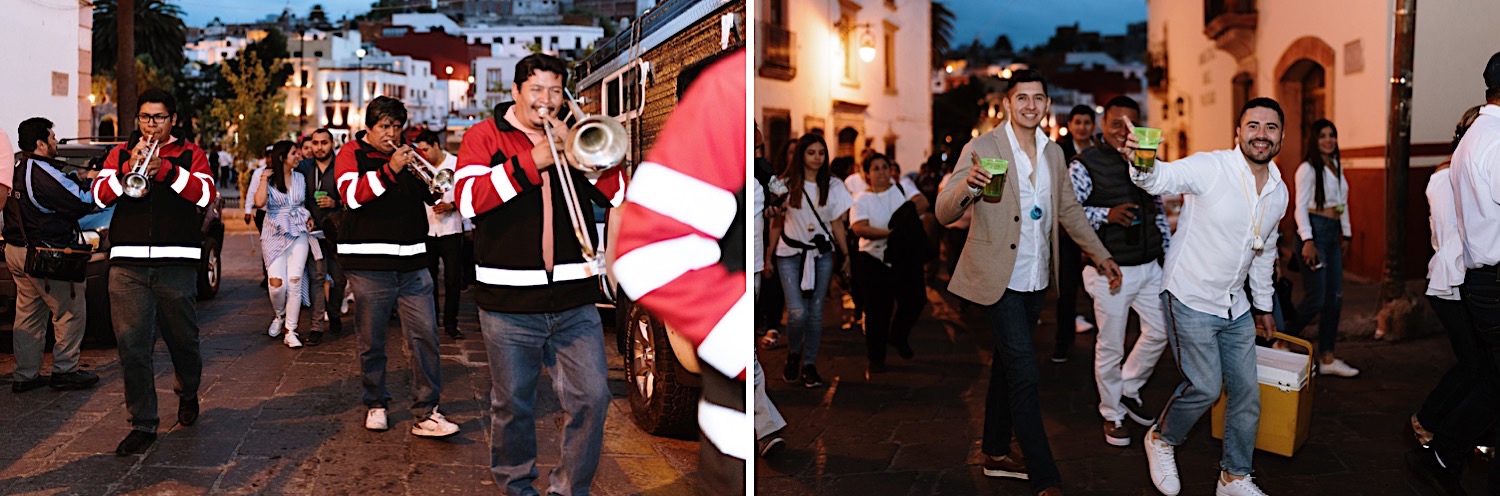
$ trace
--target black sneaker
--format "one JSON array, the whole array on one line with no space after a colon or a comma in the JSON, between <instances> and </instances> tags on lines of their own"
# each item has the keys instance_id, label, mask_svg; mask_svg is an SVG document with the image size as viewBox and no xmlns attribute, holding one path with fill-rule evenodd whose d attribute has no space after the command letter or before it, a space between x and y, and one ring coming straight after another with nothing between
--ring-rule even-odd
<instances>
[{"instance_id":1,"label":"black sneaker","mask_svg":"<svg viewBox=\"0 0 1500 496\"><path fill-rule=\"evenodd\" d=\"M824 384L814 365L809 364L804 366L801 371L802 384L806 388L814 388L822 386Z\"/></svg>"},{"instance_id":2,"label":"black sneaker","mask_svg":"<svg viewBox=\"0 0 1500 496\"><path fill-rule=\"evenodd\" d=\"M1457 459L1446 465L1437 452L1427 447L1421 447L1406 453L1405 458L1408 468L1441 496L1462 495L1466 494L1460 483L1462 464Z\"/></svg>"},{"instance_id":3,"label":"black sneaker","mask_svg":"<svg viewBox=\"0 0 1500 496\"><path fill-rule=\"evenodd\" d=\"M455 326L451 327L446 327L446 333L454 340L460 340L464 339L464 334Z\"/></svg>"},{"instance_id":4,"label":"black sneaker","mask_svg":"<svg viewBox=\"0 0 1500 496\"><path fill-rule=\"evenodd\" d=\"M48 377L39 375L37 378L29 381L17 382L12 382L12 392L18 394L23 393L49 385L49 381Z\"/></svg>"},{"instance_id":5,"label":"black sneaker","mask_svg":"<svg viewBox=\"0 0 1500 496\"><path fill-rule=\"evenodd\" d=\"M138 430L132 430L118 445L116 451L117 456L125 456L142 453L153 444L157 437L156 434Z\"/></svg>"},{"instance_id":6,"label":"black sneaker","mask_svg":"<svg viewBox=\"0 0 1500 496\"><path fill-rule=\"evenodd\" d=\"M55 390L78 390L87 389L96 385L99 381L99 377L95 374L88 371L81 370L69 373L54 373L50 379L50 387Z\"/></svg>"},{"instance_id":7,"label":"black sneaker","mask_svg":"<svg viewBox=\"0 0 1500 496\"><path fill-rule=\"evenodd\" d=\"M1138 399L1122 396L1120 400L1121 405L1126 409L1127 416L1132 420L1142 426L1151 426L1156 422L1152 412L1144 407L1143 403Z\"/></svg>"},{"instance_id":8,"label":"black sneaker","mask_svg":"<svg viewBox=\"0 0 1500 496\"><path fill-rule=\"evenodd\" d=\"M199 402L197 397L186 397L180 399L178 414L179 423L184 426L192 426L198 420L199 414Z\"/></svg>"},{"instance_id":9,"label":"black sneaker","mask_svg":"<svg viewBox=\"0 0 1500 496\"><path fill-rule=\"evenodd\" d=\"M342 324L340 318L333 318L328 321L328 325L329 331L335 334L342 334Z\"/></svg>"},{"instance_id":10,"label":"black sneaker","mask_svg":"<svg viewBox=\"0 0 1500 496\"><path fill-rule=\"evenodd\" d=\"M905 342L893 343L891 347L894 347L901 358L905 360L912 360L914 357L914 352L909 343Z\"/></svg>"},{"instance_id":11,"label":"black sneaker","mask_svg":"<svg viewBox=\"0 0 1500 496\"><path fill-rule=\"evenodd\" d=\"M800 354L789 354L787 360L783 375L783 379L788 382L796 382L800 377Z\"/></svg>"},{"instance_id":12,"label":"black sneaker","mask_svg":"<svg viewBox=\"0 0 1500 496\"><path fill-rule=\"evenodd\" d=\"M303 341L307 346L315 346L320 345L324 335L324 331L311 331L306 337Z\"/></svg>"}]
</instances>

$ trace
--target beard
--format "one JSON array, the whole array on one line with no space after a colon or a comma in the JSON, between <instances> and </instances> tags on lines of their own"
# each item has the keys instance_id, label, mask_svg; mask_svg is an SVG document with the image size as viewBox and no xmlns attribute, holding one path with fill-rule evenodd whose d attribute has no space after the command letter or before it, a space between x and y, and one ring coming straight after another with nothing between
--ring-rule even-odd
<instances>
[{"instance_id":1,"label":"beard","mask_svg":"<svg viewBox=\"0 0 1500 496\"><path fill-rule=\"evenodd\" d=\"M1241 144L1241 150L1246 159L1256 164L1263 165L1267 164L1280 152L1280 144L1264 139L1253 139ZM1265 144L1265 149L1258 148L1256 144Z\"/></svg>"},{"instance_id":2,"label":"beard","mask_svg":"<svg viewBox=\"0 0 1500 496\"><path fill-rule=\"evenodd\" d=\"M320 161L326 161L330 159L333 155L332 151L330 150L324 152L316 152L312 155L315 160Z\"/></svg>"}]
</instances>

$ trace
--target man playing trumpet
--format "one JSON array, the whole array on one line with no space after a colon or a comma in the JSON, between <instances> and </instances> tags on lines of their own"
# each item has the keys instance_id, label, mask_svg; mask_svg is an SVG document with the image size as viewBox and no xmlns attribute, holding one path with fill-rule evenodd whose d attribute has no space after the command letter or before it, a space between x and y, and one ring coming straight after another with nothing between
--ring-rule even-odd
<instances>
[{"instance_id":1,"label":"man playing trumpet","mask_svg":"<svg viewBox=\"0 0 1500 496\"><path fill-rule=\"evenodd\" d=\"M553 384L567 417L562 442L562 460L551 473L548 494L587 495L602 451L605 418L610 399L601 323L594 304L603 300L597 276L602 272L602 260L590 260L580 236L590 245L598 245L592 206L619 206L625 194L620 167L609 168L594 180L560 162L567 126L555 116L564 102L567 68L562 59L535 53L517 63L512 91L515 101L497 105L492 118L478 123L465 134L458 158L456 201L460 213L475 224L476 298L492 375L491 408L491 470L498 485L509 495L536 495L536 435L534 410L538 378L544 364L552 368ZM563 182L571 183L580 200L579 219L571 216ZM587 228L574 232L578 223Z\"/></svg>"},{"instance_id":2,"label":"man playing trumpet","mask_svg":"<svg viewBox=\"0 0 1500 496\"><path fill-rule=\"evenodd\" d=\"M354 318L358 333L363 381L363 402L368 409L365 427L376 432L389 429L387 411L391 398L386 386L386 334L392 308L398 309L402 330L408 342L414 365L411 388L416 400L410 409L414 420L412 434L425 437L444 437L457 433L460 427L446 420L438 410L441 387L433 282L427 270L426 240L428 228L426 206L435 202L429 185L411 173L403 173L420 162L412 147L399 143L408 114L402 102L382 95L369 103L365 115L367 130L357 133L354 140L340 150L335 163L339 195L349 210L339 230L338 256L345 269L350 289L359 296Z\"/></svg>"}]
</instances>

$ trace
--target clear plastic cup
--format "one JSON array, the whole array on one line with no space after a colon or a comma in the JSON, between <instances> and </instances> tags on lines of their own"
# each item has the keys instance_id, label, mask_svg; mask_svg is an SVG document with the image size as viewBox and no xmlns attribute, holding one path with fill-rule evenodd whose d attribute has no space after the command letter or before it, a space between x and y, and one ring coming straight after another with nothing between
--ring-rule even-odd
<instances>
[{"instance_id":1,"label":"clear plastic cup","mask_svg":"<svg viewBox=\"0 0 1500 496\"><path fill-rule=\"evenodd\" d=\"M1152 169L1156 160L1157 151L1162 140L1161 136L1163 132L1159 129L1144 127L1134 127L1133 132L1138 139L1138 144L1135 153L1135 166L1141 169L1148 170Z\"/></svg>"}]
</instances>

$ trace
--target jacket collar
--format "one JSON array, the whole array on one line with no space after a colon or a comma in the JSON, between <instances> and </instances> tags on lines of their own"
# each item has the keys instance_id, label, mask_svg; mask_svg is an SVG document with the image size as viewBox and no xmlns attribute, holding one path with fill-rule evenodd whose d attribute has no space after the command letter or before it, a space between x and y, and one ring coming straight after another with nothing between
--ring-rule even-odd
<instances>
[{"instance_id":1,"label":"jacket collar","mask_svg":"<svg viewBox=\"0 0 1500 496\"><path fill-rule=\"evenodd\" d=\"M515 101L508 101L496 105L493 111L492 118L497 129L502 132L520 131L511 124L505 117L510 108L515 105Z\"/></svg>"}]
</instances>

